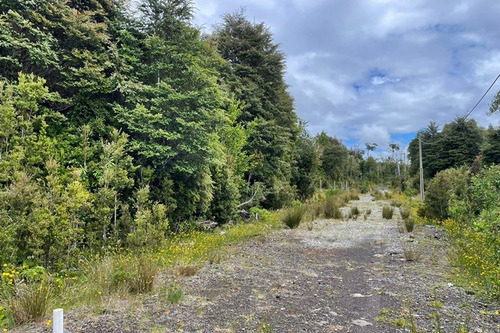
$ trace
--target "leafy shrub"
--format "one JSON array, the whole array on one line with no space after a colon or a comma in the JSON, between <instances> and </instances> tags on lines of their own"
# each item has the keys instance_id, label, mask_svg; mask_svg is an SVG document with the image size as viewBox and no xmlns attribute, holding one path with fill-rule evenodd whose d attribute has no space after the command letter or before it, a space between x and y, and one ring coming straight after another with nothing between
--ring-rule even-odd
<instances>
[{"instance_id":1,"label":"leafy shrub","mask_svg":"<svg viewBox=\"0 0 500 333\"><path fill-rule=\"evenodd\" d=\"M325 193L326 197L334 197L340 194L341 193L340 189L336 188L332 188L328 189Z\"/></svg>"},{"instance_id":2,"label":"leafy shrub","mask_svg":"<svg viewBox=\"0 0 500 333\"><path fill-rule=\"evenodd\" d=\"M392 219L394 211L393 207L389 206L384 206L382 212L382 214L383 218L388 219Z\"/></svg>"},{"instance_id":3,"label":"leafy shrub","mask_svg":"<svg viewBox=\"0 0 500 333\"><path fill-rule=\"evenodd\" d=\"M271 222L275 221L275 215L271 212L265 209L258 207L253 207L249 209L249 212L256 220L264 222Z\"/></svg>"},{"instance_id":4,"label":"leafy shrub","mask_svg":"<svg viewBox=\"0 0 500 333\"><path fill-rule=\"evenodd\" d=\"M450 217L449 206L452 199L461 198L465 195L467 184L467 169L465 167L458 169L448 169L438 172L435 176L429 183L426 193L423 210L419 213L428 218L433 219L443 220Z\"/></svg>"},{"instance_id":5,"label":"leafy shrub","mask_svg":"<svg viewBox=\"0 0 500 333\"><path fill-rule=\"evenodd\" d=\"M490 298L500 299L500 265L497 265L500 261L500 238L498 234L500 222L500 166L496 165L486 169L471 179L465 196L460 200L453 200L448 210L454 219L447 219L443 223L453 243L455 260L461 268L463 273L463 283Z\"/></svg>"},{"instance_id":6,"label":"leafy shrub","mask_svg":"<svg viewBox=\"0 0 500 333\"><path fill-rule=\"evenodd\" d=\"M282 221L291 229L297 228L300 224L306 212L306 208L302 205L298 207L294 207L286 209L283 213Z\"/></svg>"}]
</instances>

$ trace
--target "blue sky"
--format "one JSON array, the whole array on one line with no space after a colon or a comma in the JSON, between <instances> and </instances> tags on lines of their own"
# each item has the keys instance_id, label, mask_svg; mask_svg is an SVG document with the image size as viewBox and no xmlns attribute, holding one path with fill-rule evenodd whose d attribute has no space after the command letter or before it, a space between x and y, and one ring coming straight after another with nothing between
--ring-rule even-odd
<instances>
[{"instance_id":1,"label":"blue sky","mask_svg":"<svg viewBox=\"0 0 500 333\"><path fill-rule=\"evenodd\" d=\"M343 140L346 144L364 147L365 142L377 142L380 153L388 149L388 143L395 142L404 147L419 129L425 128L432 120L442 126L451 121L458 115L464 115L477 101L500 72L500 1L494 0L243 0L195 0L195 23L208 33L214 23L221 22L221 16L245 6L247 18L256 22L265 22L288 59L286 79L295 100L296 110L300 117L308 122L311 135L324 131ZM471 116L484 126L500 126L500 115L490 116L486 114L493 96L500 88L499 82Z\"/></svg>"}]
</instances>

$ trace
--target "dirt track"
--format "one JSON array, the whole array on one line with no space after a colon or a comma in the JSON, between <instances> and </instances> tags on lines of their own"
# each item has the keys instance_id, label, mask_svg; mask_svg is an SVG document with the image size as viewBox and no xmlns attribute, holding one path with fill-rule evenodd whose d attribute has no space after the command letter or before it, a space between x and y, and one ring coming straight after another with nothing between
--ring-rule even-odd
<instances>
[{"instance_id":1,"label":"dirt track","mask_svg":"<svg viewBox=\"0 0 500 333\"><path fill-rule=\"evenodd\" d=\"M418 262L404 261L402 246L409 234L399 233L397 225L398 213L389 221L381 219L382 202L375 202L367 196L349 204L358 206L362 214L356 221L319 220L314 222L313 231L304 226L295 230L284 230L235 248L227 259L215 264L208 264L196 275L179 279L185 295L179 305L168 305L160 295L145 295L136 313L129 310L116 311L94 318L69 317L69 331L74 332L314 332L409 332L412 317L419 332L432 332L440 326L443 332L457 332L460 327L468 328L470 332L500 332L500 318L494 314L499 305L482 303L461 289L452 285L445 277L450 270L446 258L446 241L441 233L433 227L421 227L414 235L418 249L423 252ZM368 208L372 211L366 220L361 216Z\"/></svg>"}]
</instances>

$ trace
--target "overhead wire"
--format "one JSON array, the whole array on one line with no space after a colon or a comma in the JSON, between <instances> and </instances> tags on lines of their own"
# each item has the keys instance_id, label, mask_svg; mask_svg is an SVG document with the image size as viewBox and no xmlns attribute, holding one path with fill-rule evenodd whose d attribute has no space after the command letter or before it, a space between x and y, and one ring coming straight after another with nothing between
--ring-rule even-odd
<instances>
[{"instance_id":1,"label":"overhead wire","mask_svg":"<svg viewBox=\"0 0 500 333\"><path fill-rule=\"evenodd\" d=\"M463 118L464 121L468 120L467 119L482 101L500 78L500 73L494 80L489 87L474 106L471 108ZM420 138L420 134L419 133L418 137L420 141L424 144L436 144L446 139L446 137L443 137L436 141L428 142L424 141Z\"/></svg>"}]
</instances>

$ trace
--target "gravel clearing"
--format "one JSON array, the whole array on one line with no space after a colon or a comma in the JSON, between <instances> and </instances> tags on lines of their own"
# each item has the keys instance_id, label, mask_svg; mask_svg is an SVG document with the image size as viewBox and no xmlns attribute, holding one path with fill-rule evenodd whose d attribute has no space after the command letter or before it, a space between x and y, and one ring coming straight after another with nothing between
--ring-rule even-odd
<instances>
[{"instance_id":1,"label":"gravel clearing","mask_svg":"<svg viewBox=\"0 0 500 333\"><path fill-rule=\"evenodd\" d=\"M382 219L382 207L389 202L374 202L370 196L364 196L358 201L353 201L343 210L346 216L352 206L357 206L361 213L356 221L317 220L310 231L306 224L297 229L278 231L267 237L259 237L243 245L230 250L227 258L219 263L205 265L194 277L170 277L160 281L156 293L138 298L133 305L120 303L108 308L102 315L88 314L81 309L68 312L67 328L71 333L82 332L276 332L410 332L412 322L420 332L500 332L500 316L494 314L500 309L499 303L482 302L461 288L455 286L446 278L451 270L446 254L448 245L441 231L433 227L421 226L410 236L399 232L397 223L400 218L397 208L392 220ZM181 287L185 296L178 305L168 304L164 291L173 283ZM409 244L421 254L420 260L411 262L404 259L403 244ZM49 332L43 324L15 332ZM363 216L367 210L372 210L365 220Z\"/></svg>"}]
</instances>

